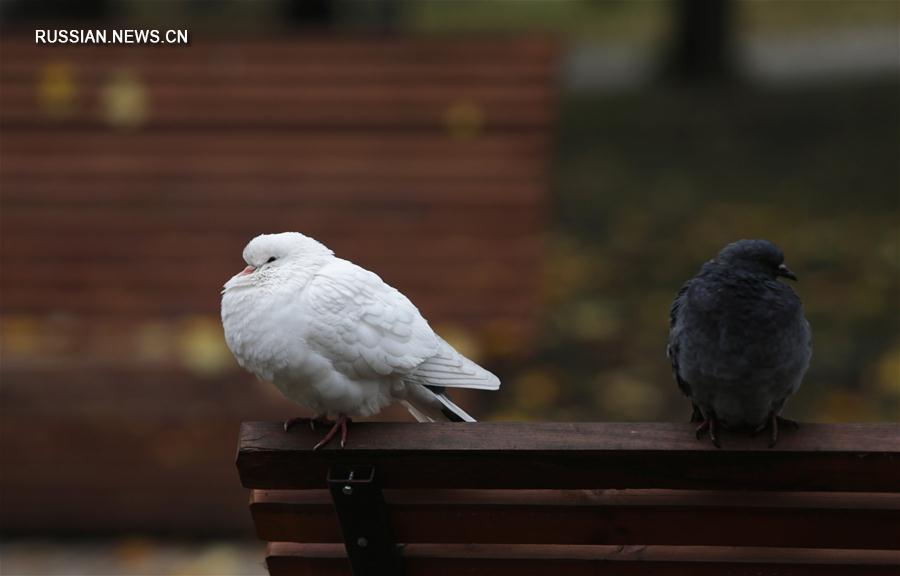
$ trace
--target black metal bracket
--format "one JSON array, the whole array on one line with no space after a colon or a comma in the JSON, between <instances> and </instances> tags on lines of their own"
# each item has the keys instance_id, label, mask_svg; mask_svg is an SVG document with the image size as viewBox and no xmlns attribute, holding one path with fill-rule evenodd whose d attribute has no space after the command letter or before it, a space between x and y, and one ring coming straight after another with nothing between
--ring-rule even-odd
<instances>
[{"instance_id":1,"label":"black metal bracket","mask_svg":"<svg viewBox=\"0 0 900 576\"><path fill-rule=\"evenodd\" d=\"M403 575L403 563L392 531L387 507L373 466L332 466L328 472L327 482L338 517L353 575L358 576L382 576Z\"/></svg>"}]
</instances>

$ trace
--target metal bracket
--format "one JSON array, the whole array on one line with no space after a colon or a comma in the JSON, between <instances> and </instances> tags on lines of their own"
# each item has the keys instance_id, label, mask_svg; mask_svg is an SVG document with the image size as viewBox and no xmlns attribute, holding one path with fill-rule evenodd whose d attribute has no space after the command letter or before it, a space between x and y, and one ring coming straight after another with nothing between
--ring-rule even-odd
<instances>
[{"instance_id":1,"label":"metal bracket","mask_svg":"<svg viewBox=\"0 0 900 576\"><path fill-rule=\"evenodd\" d=\"M332 466L328 472L327 482L338 517L353 576L380 576L403 575L403 564L390 525L387 507L373 466Z\"/></svg>"}]
</instances>

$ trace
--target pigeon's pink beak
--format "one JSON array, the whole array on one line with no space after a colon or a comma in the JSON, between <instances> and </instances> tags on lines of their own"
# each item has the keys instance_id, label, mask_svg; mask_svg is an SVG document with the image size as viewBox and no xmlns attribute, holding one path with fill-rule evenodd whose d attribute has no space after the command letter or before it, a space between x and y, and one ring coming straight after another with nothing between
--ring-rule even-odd
<instances>
[{"instance_id":1,"label":"pigeon's pink beak","mask_svg":"<svg viewBox=\"0 0 900 576\"><path fill-rule=\"evenodd\" d=\"M251 266L248 265L247 267L238 274L238 276L241 276L249 274L255 271L255 267Z\"/></svg>"}]
</instances>

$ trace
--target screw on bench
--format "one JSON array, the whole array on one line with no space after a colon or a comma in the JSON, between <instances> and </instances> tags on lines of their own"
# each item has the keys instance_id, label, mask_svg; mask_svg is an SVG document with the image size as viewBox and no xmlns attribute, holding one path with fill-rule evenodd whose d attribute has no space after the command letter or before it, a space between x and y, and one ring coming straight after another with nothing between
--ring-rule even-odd
<instances>
[{"instance_id":1,"label":"screw on bench","mask_svg":"<svg viewBox=\"0 0 900 576\"><path fill-rule=\"evenodd\" d=\"M334 466L329 470L327 481L343 535L345 546L354 576L381 576L402 575L403 563L391 529L389 513L379 484L376 478L374 466Z\"/></svg>"}]
</instances>

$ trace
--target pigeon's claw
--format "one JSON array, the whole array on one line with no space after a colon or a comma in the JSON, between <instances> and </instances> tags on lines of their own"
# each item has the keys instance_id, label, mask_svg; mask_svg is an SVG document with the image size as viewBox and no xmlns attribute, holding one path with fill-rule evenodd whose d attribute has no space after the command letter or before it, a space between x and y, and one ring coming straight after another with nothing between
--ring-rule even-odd
<instances>
[{"instance_id":1,"label":"pigeon's claw","mask_svg":"<svg viewBox=\"0 0 900 576\"><path fill-rule=\"evenodd\" d=\"M347 425L350 420L346 415L341 414L333 424L326 436L313 447L313 450L317 450L326 445L333 439L339 429L341 432L341 447L343 448L346 443L348 429Z\"/></svg>"},{"instance_id":2,"label":"pigeon's claw","mask_svg":"<svg viewBox=\"0 0 900 576\"><path fill-rule=\"evenodd\" d=\"M712 420L709 430L709 437L713 444L717 448L721 448L721 446L717 432L717 428L715 424L715 420Z\"/></svg>"},{"instance_id":3,"label":"pigeon's claw","mask_svg":"<svg viewBox=\"0 0 900 576\"><path fill-rule=\"evenodd\" d=\"M347 440L348 428L347 424L349 420L349 418L344 417L340 419L341 433L341 448L344 448Z\"/></svg>"},{"instance_id":4,"label":"pigeon's claw","mask_svg":"<svg viewBox=\"0 0 900 576\"><path fill-rule=\"evenodd\" d=\"M707 420L703 420L700 425L696 428L695 433L696 440L700 440L710 427L710 422Z\"/></svg>"},{"instance_id":5,"label":"pigeon's claw","mask_svg":"<svg viewBox=\"0 0 900 576\"><path fill-rule=\"evenodd\" d=\"M776 446L779 435L779 427L783 428L798 429L800 425L796 421L780 417L774 411L770 416L769 420L770 436L768 447L772 448Z\"/></svg>"},{"instance_id":6,"label":"pigeon's claw","mask_svg":"<svg viewBox=\"0 0 900 576\"><path fill-rule=\"evenodd\" d=\"M695 431L695 435L698 440L702 439L705 432L707 434L715 447L722 448L718 438L717 429L717 422L715 416L711 415L705 417L705 418Z\"/></svg>"}]
</instances>

